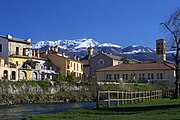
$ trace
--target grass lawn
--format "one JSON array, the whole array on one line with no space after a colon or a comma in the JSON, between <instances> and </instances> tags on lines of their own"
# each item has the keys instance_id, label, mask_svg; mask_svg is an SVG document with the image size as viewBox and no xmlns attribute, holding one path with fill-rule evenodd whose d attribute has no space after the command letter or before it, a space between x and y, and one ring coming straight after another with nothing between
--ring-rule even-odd
<instances>
[{"instance_id":1,"label":"grass lawn","mask_svg":"<svg viewBox=\"0 0 180 120\"><path fill-rule=\"evenodd\" d=\"M180 120L180 99L176 100L164 99L160 99L156 100L146 101L141 103L117 106L113 106L108 108L104 108L102 107L99 109L92 108L90 109L82 109L74 110L62 113L54 114L47 114L33 115L25 118L24 120Z\"/></svg>"}]
</instances>

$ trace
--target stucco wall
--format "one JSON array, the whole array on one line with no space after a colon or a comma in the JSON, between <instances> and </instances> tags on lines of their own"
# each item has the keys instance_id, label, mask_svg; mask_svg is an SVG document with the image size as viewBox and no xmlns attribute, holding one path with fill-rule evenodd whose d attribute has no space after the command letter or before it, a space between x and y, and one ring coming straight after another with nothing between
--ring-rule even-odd
<instances>
[{"instance_id":1,"label":"stucco wall","mask_svg":"<svg viewBox=\"0 0 180 120\"><path fill-rule=\"evenodd\" d=\"M18 69L14 68L9 68L5 66L6 67L0 67L0 78L1 80L4 76L4 71L6 70L8 73L8 80L12 80L11 77L12 79L12 74L13 70L16 74L15 73L16 78L15 76L16 79L14 80L18 80Z\"/></svg>"},{"instance_id":2,"label":"stucco wall","mask_svg":"<svg viewBox=\"0 0 180 120\"><path fill-rule=\"evenodd\" d=\"M90 71L91 75L95 75L96 71L96 70L111 66L113 66L113 60L105 55L103 54L100 54L96 55L97 56L91 58L90 61ZM101 61L99 60L103 60L105 62L102 64L98 63Z\"/></svg>"},{"instance_id":3,"label":"stucco wall","mask_svg":"<svg viewBox=\"0 0 180 120\"><path fill-rule=\"evenodd\" d=\"M9 54L12 54L10 55L14 54L15 56L16 52L16 47L19 47L19 55L22 56L23 56L23 48L27 48L25 49L30 48L32 48L32 46L28 44L18 43L14 42L10 42L8 43L9 49ZM30 50L29 55L30 56L32 56L32 50Z\"/></svg>"},{"instance_id":4,"label":"stucco wall","mask_svg":"<svg viewBox=\"0 0 180 120\"><path fill-rule=\"evenodd\" d=\"M144 79L145 77L144 81L145 80L151 80L151 76L150 75L150 79L148 79L148 73L151 74L151 72L154 76L154 80L157 80L157 75L158 73L162 73L163 75L163 79L166 80L170 80L170 83L168 83L172 86L174 85L175 79L175 75L174 70L151 70L147 71L143 70L144 71L115 71L97 72L96 75L97 82L102 81L114 81L125 80L123 81L133 80L133 78L132 79L131 74L135 74L135 78L134 80L140 81L139 74L141 74L141 80L143 80L142 77L142 74L144 74ZM126 75L126 74L128 75L128 79L127 80L123 79L123 74ZM106 79L106 75L109 74L111 74L111 79ZM119 74L119 79L117 79L117 75L115 80L114 78L114 74Z\"/></svg>"},{"instance_id":5,"label":"stucco wall","mask_svg":"<svg viewBox=\"0 0 180 120\"><path fill-rule=\"evenodd\" d=\"M66 65L66 60L67 58L62 57L55 54L48 54L47 56L50 61L56 66L59 68L61 72L62 72L66 75L67 75L66 71L67 63Z\"/></svg>"}]
</instances>

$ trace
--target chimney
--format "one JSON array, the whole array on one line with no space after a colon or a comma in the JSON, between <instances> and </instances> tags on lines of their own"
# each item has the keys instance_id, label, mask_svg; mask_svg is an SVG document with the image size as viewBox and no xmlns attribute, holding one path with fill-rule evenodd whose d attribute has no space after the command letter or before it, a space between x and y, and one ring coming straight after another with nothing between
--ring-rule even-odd
<instances>
[{"instance_id":1,"label":"chimney","mask_svg":"<svg viewBox=\"0 0 180 120\"><path fill-rule=\"evenodd\" d=\"M54 46L54 51L57 52L58 52L58 46L56 46L58 45Z\"/></svg>"},{"instance_id":2,"label":"chimney","mask_svg":"<svg viewBox=\"0 0 180 120\"><path fill-rule=\"evenodd\" d=\"M51 50L54 51L54 47L52 47Z\"/></svg>"},{"instance_id":3,"label":"chimney","mask_svg":"<svg viewBox=\"0 0 180 120\"><path fill-rule=\"evenodd\" d=\"M62 54L63 58L65 55L65 53L63 51Z\"/></svg>"},{"instance_id":4,"label":"chimney","mask_svg":"<svg viewBox=\"0 0 180 120\"><path fill-rule=\"evenodd\" d=\"M100 50L99 49L98 54L102 53L104 52Z\"/></svg>"},{"instance_id":5,"label":"chimney","mask_svg":"<svg viewBox=\"0 0 180 120\"><path fill-rule=\"evenodd\" d=\"M31 38L29 38L25 40L28 42L31 42Z\"/></svg>"},{"instance_id":6,"label":"chimney","mask_svg":"<svg viewBox=\"0 0 180 120\"><path fill-rule=\"evenodd\" d=\"M75 61L77 58L77 57L74 53L73 57Z\"/></svg>"},{"instance_id":7,"label":"chimney","mask_svg":"<svg viewBox=\"0 0 180 120\"><path fill-rule=\"evenodd\" d=\"M41 51L37 50L37 58L40 58L40 52Z\"/></svg>"},{"instance_id":8,"label":"chimney","mask_svg":"<svg viewBox=\"0 0 180 120\"><path fill-rule=\"evenodd\" d=\"M110 55L112 55L112 53L110 52L107 53Z\"/></svg>"},{"instance_id":9,"label":"chimney","mask_svg":"<svg viewBox=\"0 0 180 120\"><path fill-rule=\"evenodd\" d=\"M45 54L47 55L48 54L48 50L45 50Z\"/></svg>"},{"instance_id":10,"label":"chimney","mask_svg":"<svg viewBox=\"0 0 180 120\"><path fill-rule=\"evenodd\" d=\"M88 49L88 55L93 56L93 49L94 48L90 47Z\"/></svg>"},{"instance_id":11,"label":"chimney","mask_svg":"<svg viewBox=\"0 0 180 120\"><path fill-rule=\"evenodd\" d=\"M34 49L33 51L33 55L35 58L36 54L36 51Z\"/></svg>"},{"instance_id":12,"label":"chimney","mask_svg":"<svg viewBox=\"0 0 180 120\"><path fill-rule=\"evenodd\" d=\"M77 61L80 61L80 57L78 55L77 57Z\"/></svg>"},{"instance_id":13,"label":"chimney","mask_svg":"<svg viewBox=\"0 0 180 120\"><path fill-rule=\"evenodd\" d=\"M12 37L9 33L7 36L8 39L12 39Z\"/></svg>"},{"instance_id":14,"label":"chimney","mask_svg":"<svg viewBox=\"0 0 180 120\"><path fill-rule=\"evenodd\" d=\"M157 40L156 41L156 62L162 62L166 60L166 41L163 39L159 39Z\"/></svg>"}]
</instances>

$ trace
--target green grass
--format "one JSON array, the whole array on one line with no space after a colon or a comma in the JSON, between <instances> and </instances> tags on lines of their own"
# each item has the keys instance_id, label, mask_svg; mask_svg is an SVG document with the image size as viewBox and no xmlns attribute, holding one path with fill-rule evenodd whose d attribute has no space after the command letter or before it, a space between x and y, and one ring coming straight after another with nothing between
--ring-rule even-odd
<instances>
[{"instance_id":1,"label":"green grass","mask_svg":"<svg viewBox=\"0 0 180 120\"><path fill-rule=\"evenodd\" d=\"M126 84L122 83L122 84L113 85L115 84L111 85L113 84L106 84L98 86L98 89L101 90L117 90L132 91L145 91L154 90L161 89L161 86L160 85L146 84L137 84L139 83L129 84L128 83Z\"/></svg>"},{"instance_id":2,"label":"green grass","mask_svg":"<svg viewBox=\"0 0 180 120\"><path fill-rule=\"evenodd\" d=\"M164 99L161 99L157 100L153 100L140 103L136 104L132 104L120 106L113 106L109 108L103 108L97 109L93 108L89 109L82 109L74 110L62 113L54 114L47 114L33 115L25 118L24 120L180 120L180 99L176 100Z\"/></svg>"}]
</instances>

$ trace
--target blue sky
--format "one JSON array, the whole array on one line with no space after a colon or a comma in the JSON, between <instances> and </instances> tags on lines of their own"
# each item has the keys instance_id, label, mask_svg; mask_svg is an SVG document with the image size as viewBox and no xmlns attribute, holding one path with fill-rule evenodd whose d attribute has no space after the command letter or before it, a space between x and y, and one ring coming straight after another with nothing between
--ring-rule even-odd
<instances>
[{"instance_id":1,"label":"blue sky","mask_svg":"<svg viewBox=\"0 0 180 120\"><path fill-rule=\"evenodd\" d=\"M89 38L93 38L101 43L105 42L109 42L120 45L124 47L135 44L147 46L155 48L155 40L161 38L166 38L165 34L160 26L160 23L166 20L173 10L177 9L180 4L180 0L0 0L0 34L3 35L11 34L12 36L20 38L32 38L33 42L40 40L51 40L66 39Z\"/></svg>"}]
</instances>

